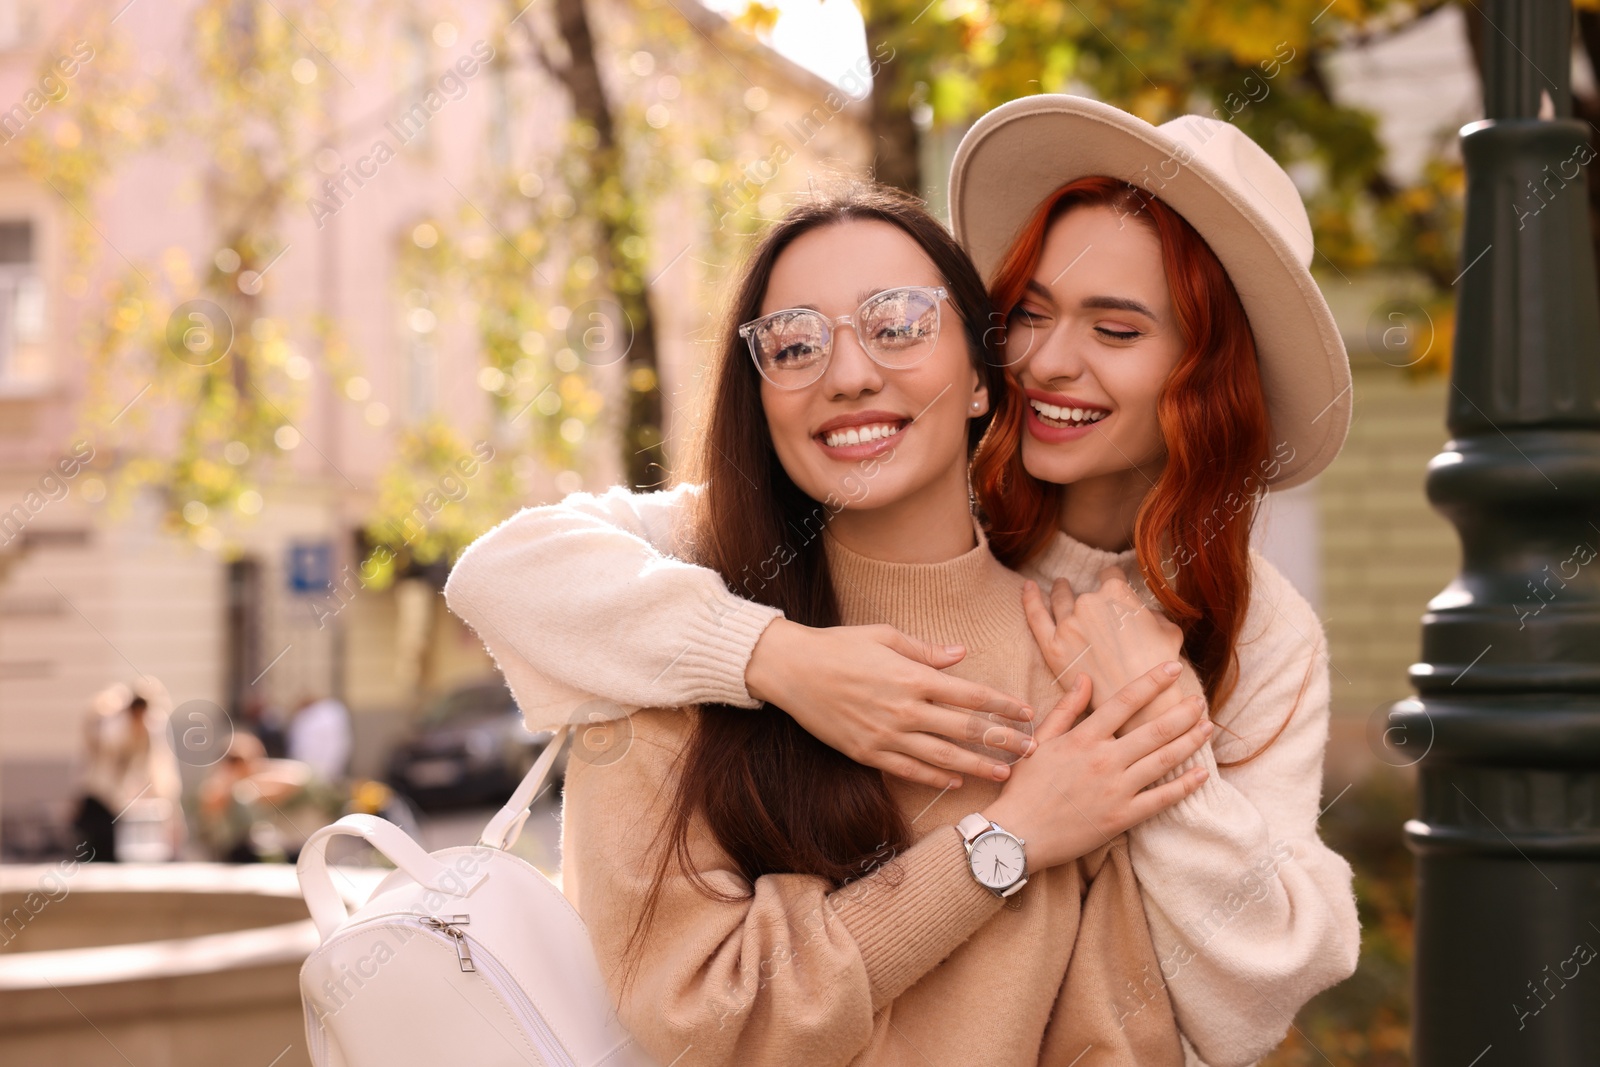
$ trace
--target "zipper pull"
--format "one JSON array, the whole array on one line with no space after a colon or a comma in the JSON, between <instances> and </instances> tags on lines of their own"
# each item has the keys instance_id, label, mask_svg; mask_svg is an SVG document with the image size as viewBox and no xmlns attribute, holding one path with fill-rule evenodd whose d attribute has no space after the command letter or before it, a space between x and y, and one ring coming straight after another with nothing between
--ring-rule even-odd
<instances>
[{"instance_id":1,"label":"zipper pull","mask_svg":"<svg viewBox=\"0 0 1600 1067\"><path fill-rule=\"evenodd\" d=\"M460 970L464 972L472 972L476 970L464 932L456 928L461 925L469 925L470 921L467 915L456 915L445 919L429 916L422 917L423 923L448 935L454 941Z\"/></svg>"}]
</instances>

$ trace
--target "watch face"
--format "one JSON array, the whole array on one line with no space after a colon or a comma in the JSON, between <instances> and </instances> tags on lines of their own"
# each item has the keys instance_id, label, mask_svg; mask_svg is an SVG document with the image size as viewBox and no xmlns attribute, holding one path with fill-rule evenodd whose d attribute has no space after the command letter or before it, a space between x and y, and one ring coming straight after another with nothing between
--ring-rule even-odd
<instances>
[{"instance_id":1,"label":"watch face","mask_svg":"<svg viewBox=\"0 0 1600 1067\"><path fill-rule=\"evenodd\" d=\"M1005 889L1023 877L1025 860L1022 846L1016 838L1007 833L991 831L977 837L973 844L969 856L970 867L978 881L986 887L997 890Z\"/></svg>"}]
</instances>

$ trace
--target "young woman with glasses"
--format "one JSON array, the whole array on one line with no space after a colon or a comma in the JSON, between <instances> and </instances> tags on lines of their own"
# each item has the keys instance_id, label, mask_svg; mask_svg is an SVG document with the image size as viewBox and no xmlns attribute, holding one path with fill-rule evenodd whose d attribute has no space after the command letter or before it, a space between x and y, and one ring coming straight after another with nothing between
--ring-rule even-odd
<instances>
[{"instance_id":1,"label":"young woman with glasses","mask_svg":"<svg viewBox=\"0 0 1600 1067\"><path fill-rule=\"evenodd\" d=\"M990 779L956 791L895 780L822 744L776 707L759 714L717 702L637 712L607 743L583 742L569 761L563 808L563 886L589 928L625 1025L663 1064L902 1064L932 1049L949 1063L1181 1064L1181 1046L1170 1005L1153 976L1157 963L1121 831L1192 794L1206 772L1170 775L1209 735L1197 699L1178 702L1140 730L1116 730L1176 681L1177 663L1161 664L1130 682L1072 729L1092 690L1086 677L1064 695L1031 639L1021 605L1022 579L995 560L970 514L966 470L991 404L1009 388L984 339L989 307L980 279L950 235L910 199L868 185L819 196L793 210L759 242L736 288L733 321L713 367L686 550L698 565L727 579L758 573L757 599L810 626L882 624L971 650L955 670L971 686L1018 692L1041 711L1036 728L999 716L981 721L962 742L1001 762L1031 752L1002 785Z\"/></svg>"}]
</instances>

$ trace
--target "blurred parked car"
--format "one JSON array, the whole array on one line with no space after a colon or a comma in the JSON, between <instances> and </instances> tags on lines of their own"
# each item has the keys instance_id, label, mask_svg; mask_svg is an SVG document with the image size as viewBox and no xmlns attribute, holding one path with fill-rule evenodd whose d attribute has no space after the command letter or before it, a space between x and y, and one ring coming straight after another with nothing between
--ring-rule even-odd
<instances>
[{"instance_id":1,"label":"blurred parked car","mask_svg":"<svg viewBox=\"0 0 1600 1067\"><path fill-rule=\"evenodd\" d=\"M523 727L521 713L504 683L498 679L464 686L451 691L427 709L412 734L398 745L390 759L388 782L420 808L430 810L453 807L503 804L553 736L548 730L534 735ZM552 776L557 791L564 776L566 753L561 753Z\"/></svg>"}]
</instances>

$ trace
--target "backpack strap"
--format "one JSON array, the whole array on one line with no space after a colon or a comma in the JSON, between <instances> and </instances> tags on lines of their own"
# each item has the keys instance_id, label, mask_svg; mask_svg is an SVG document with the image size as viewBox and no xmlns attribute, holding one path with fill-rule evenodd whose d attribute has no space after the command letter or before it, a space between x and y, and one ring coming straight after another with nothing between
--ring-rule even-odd
<instances>
[{"instance_id":1,"label":"backpack strap","mask_svg":"<svg viewBox=\"0 0 1600 1067\"><path fill-rule=\"evenodd\" d=\"M305 901L322 939L326 939L348 916L342 896L333 884L327 861L327 846L335 836L361 837L421 886L450 896L465 897L482 881L486 872L480 869L468 876L438 861L399 827L374 815L350 814L312 833L302 848L297 863L297 875Z\"/></svg>"},{"instance_id":2,"label":"backpack strap","mask_svg":"<svg viewBox=\"0 0 1600 1067\"><path fill-rule=\"evenodd\" d=\"M571 731L570 723L558 728L540 755L501 810L488 822L479 840L480 844L505 851L516 842L530 813L530 805L542 790L542 786Z\"/></svg>"}]
</instances>

